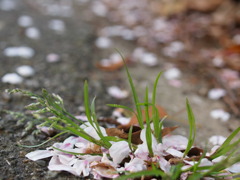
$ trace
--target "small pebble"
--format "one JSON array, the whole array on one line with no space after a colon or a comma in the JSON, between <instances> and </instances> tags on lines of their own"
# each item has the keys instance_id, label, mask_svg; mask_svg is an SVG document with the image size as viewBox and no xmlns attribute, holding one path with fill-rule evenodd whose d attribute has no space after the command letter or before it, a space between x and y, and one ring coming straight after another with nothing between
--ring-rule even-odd
<instances>
[{"instance_id":1,"label":"small pebble","mask_svg":"<svg viewBox=\"0 0 240 180\"><path fill-rule=\"evenodd\" d=\"M30 77L34 75L35 73L34 69L30 66L26 65L22 65L24 66L19 66L16 70L16 72L20 75L24 77Z\"/></svg>"},{"instance_id":2,"label":"small pebble","mask_svg":"<svg viewBox=\"0 0 240 180\"><path fill-rule=\"evenodd\" d=\"M212 118L221 120L223 122L227 122L230 118L230 114L227 112L221 109L214 109L216 110L212 110L210 113L210 114Z\"/></svg>"},{"instance_id":3,"label":"small pebble","mask_svg":"<svg viewBox=\"0 0 240 180\"><path fill-rule=\"evenodd\" d=\"M5 56L11 57L15 57L30 58L34 55L34 50L32 48L24 46L19 46L21 47L10 47L6 48L3 52Z\"/></svg>"},{"instance_id":4,"label":"small pebble","mask_svg":"<svg viewBox=\"0 0 240 180\"><path fill-rule=\"evenodd\" d=\"M9 74L5 74L2 78L2 82L4 83L15 84L21 84L23 82L23 78L17 74L15 73L7 73Z\"/></svg>"},{"instance_id":5,"label":"small pebble","mask_svg":"<svg viewBox=\"0 0 240 180\"><path fill-rule=\"evenodd\" d=\"M174 68L171 68L165 71L164 73L164 77L169 80L180 78L181 74L181 72L178 68L172 67Z\"/></svg>"},{"instance_id":6,"label":"small pebble","mask_svg":"<svg viewBox=\"0 0 240 180\"><path fill-rule=\"evenodd\" d=\"M46 166L46 161L42 160L39 160L35 161L38 165L43 166L43 167Z\"/></svg>"},{"instance_id":7,"label":"small pebble","mask_svg":"<svg viewBox=\"0 0 240 180\"><path fill-rule=\"evenodd\" d=\"M97 38L97 39L95 43L95 45L99 48L105 49L110 47L112 44L112 42L110 38L104 37L101 37Z\"/></svg>"},{"instance_id":8,"label":"small pebble","mask_svg":"<svg viewBox=\"0 0 240 180\"><path fill-rule=\"evenodd\" d=\"M39 29L38 29L34 27L30 27L26 29L25 34L28 38L35 39L39 39L40 37L40 33Z\"/></svg>"},{"instance_id":9,"label":"small pebble","mask_svg":"<svg viewBox=\"0 0 240 180\"><path fill-rule=\"evenodd\" d=\"M50 63L54 63L60 61L60 56L59 55L54 53L51 53L46 56L46 61Z\"/></svg>"},{"instance_id":10,"label":"small pebble","mask_svg":"<svg viewBox=\"0 0 240 180\"><path fill-rule=\"evenodd\" d=\"M226 95L226 91L224 89L220 88L213 88L215 89L211 89L208 93L208 98L211 99L215 100L219 99L224 96Z\"/></svg>"},{"instance_id":11,"label":"small pebble","mask_svg":"<svg viewBox=\"0 0 240 180\"><path fill-rule=\"evenodd\" d=\"M19 17L18 20L18 25L22 27L27 27L32 26L33 22L33 21L32 17L25 15L23 15Z\"/></svg>"}]
</instances>

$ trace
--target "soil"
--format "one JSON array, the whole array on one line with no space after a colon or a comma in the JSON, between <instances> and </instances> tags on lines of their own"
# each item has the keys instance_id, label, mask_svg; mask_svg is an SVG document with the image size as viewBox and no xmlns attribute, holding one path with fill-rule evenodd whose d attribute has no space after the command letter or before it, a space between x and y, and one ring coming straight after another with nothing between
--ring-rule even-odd
<instances>
[{"instance_id":1,"label":"soil","mask_svg":"<svg viewBox=\"0 0 240 180\"><path fill-rule=\"evenodd\" d=\"M0 77L7 73L15 72L16 67L23 65L31 65L35 70L35 75L29 78L25 78L23 83L19 85L12 85L0 82L0 155L1 159L0 163L1 179L11 180L42 179L83 179L64 172L50 172L47 168L47 161L41 160L33 162L25 158L25 154L35 149L33 148L26 148L18 146L18 143L25 144L38 144L48 138L44 134L33 134L35 127L26 129L30 116L26 120L22 122L5 112L4 110L8 110L20 112L27 112L23 107L33 101L20 95L10 95L5 92L5 89L21 88L29 90L35 93L40 93L42 88L59 95L63 98L67 110L74 115L80 114L83 103L83 84L84 80L88 80L90 93L91 97L97 96L97 111L99 116L110 117L113 109L108 107L104 104L110 103L114 103L132 106L132 99L117 100L111 97L107 93L106 88L112 85L117 85L129 89L126 76L124 70L119 70L112 72L104 72L95 67L95 63L103 57L115 51L113 49L106 51L101 51L95 47L96 31L97 27L108 23L100 19L92 19L88 13L87 9L89 8L87 2L84 6L74 5L74 16L68 17L56 17L44 14L38 4L31 0L18 0L16 9L9 11L0 11L0 52L10 46L20 46L25 45L34 49L35 53L34 57L30 59L26 59L18 57L7 57L0 53ZM223 123L211 118L209 113L212 109L225 107L224 103L220 101L213 101L199 95L199 89L204 90L209 87L206 81L199 81L197 85L191 82L191 75L189 70L183 71L183 86L179 88L174 88L168 84L164 78L161 78L159 86L158 97L159 104L163 106L169 114L169 118L166 121L166 126L179 125L179 129L175 132L187 136L188 129L185 107L186 96L191 103L197 119L198 135L197 143L205 146L205 141L212 135L221 135L226 136L240 124L237 119L231 118L227 123ZM163 70L161 66L167 59L162 59L159 66L152 68L148 68L143 65L137 65L129 67L140 97L144 97L144 91L146 83L151 87L158 72ZM24 28L18 27L17 20L20 15L30 15L34 20L34 25L40 29L42 37L38 40L32 40L24 36ZM58 34L54 32L47 27L48 21L52 19L62 19L66 24L66 32L62 34ZM116 48L127 54L136 46L135 42L126 42L116 39L115 44ZM46 54L53 53L59 54L60 58L59 62L52 63L46 62ZM62 138L56 139L60 141Z\"/></svg>"}]
</instances>

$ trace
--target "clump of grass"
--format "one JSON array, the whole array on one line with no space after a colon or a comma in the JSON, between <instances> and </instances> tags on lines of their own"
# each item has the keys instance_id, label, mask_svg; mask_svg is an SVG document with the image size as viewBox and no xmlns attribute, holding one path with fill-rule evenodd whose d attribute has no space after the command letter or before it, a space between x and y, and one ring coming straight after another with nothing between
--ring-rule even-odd
<instances>
[{"instance_id":1,"label":"clump of grass","mask_svg":"<svg viewBox=\"0 0 240 180\"><path fill-rule=\"evenodd\" d=\"M189 152L193 147L196 134L195 116L188 100L186 100L186 106L189 124L189 132L188 143L183 153L183 156L177 159L179 163L171 164L171 168L167 171L164 171L159 162L154 160L154 158L159 158L154 149L153 145L155 139L158 144L162 144L163 140L162 131L163 118L162 120L156 107L156 102L157 84L162 73L159 73L154 84L152 96L152 102L149 102L148 91L148 87L146 87L145 98L144 102L140 102L132 78L126 65L125 65L127 76L132 92L136 113L132 108L121 105L113 104L109 104L109 106L126 109L136 114L139 126L142 131L145 130L146 143L148 151L149 161L144 160L148 165L148 170L143 170L136 172L118 172L119 175L118 180L142 177L153 177L168 180L176 180L181 178L179 177L185 173L188 173L188 179L194 180L206 177L210 177L218 179L226 177L232 177L237 174L224 174L225 169L239 162L240 162L240 158L237 153L240 140L232 141L240 131L240 127L236 129L216 151L208 157L205 150L197 159L192 158L193 165L187 168L183 168L187 159ZM95 138L86 132L80 125L86 125L86 123L78 119L72 115L64 108L64 104L62 98L55 94L50 94L44 88L41 95L37 95L31 92L18 89L10 90L7 92L14 93L22 93L22 94L30 97L37 101L25 107L33 112L33 114L42 115L42 126L48 126L53 128L59 130L59 134L48 140L53 140L54 138L66 133L72 134L80 137L94 144L109 150L114 143L112 142L126 141L133 157L138 145L132 143L133 127L131 126L128 134L128 138L124 139L113 136L106 136L99 125L97 116L95 110L95 97L90 104L88 90L88 84L85 80L84 87L84 99L85 113L89 123L96 132L99 138ZM225 156L223 160L210 166L201 166L202 159L206 159L211 161L221 156ZM78 153L65 150L54 146L53 149L76 156L87 155L84 153ZM153 109L153 114L150 118L149 112L149 108L151 105ZM144 120L142 112L142 106L145 110L145 122ZM107 153L109 159L113 158ZM37 146L29 146L33 148ZM151 126L153 123L153 129Z\"/></svg>"}]
</instances>

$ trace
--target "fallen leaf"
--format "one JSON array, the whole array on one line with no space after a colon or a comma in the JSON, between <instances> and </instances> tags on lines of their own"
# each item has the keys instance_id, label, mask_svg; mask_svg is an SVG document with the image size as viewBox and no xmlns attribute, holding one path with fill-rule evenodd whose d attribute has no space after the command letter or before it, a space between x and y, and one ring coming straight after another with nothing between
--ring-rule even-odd
<instances>
[{"instance_id":1,"label":"fallen leaf","mask_svg":"<svg viewBox=\"0 0 240 180\"><path fill-rule=\"evenodd\" d=\"M160 118L162 118L166 116L167 116L167 114L164 108L158 105L156 105L156 107L159 113ZM132 117L128 125L125 126L129 126L129 127L133 125L138 125L138 120L136 115L132 116ZM153 108L151 107L149 107L149 117L151 118L153 114ZM142 110L142 113L144 122L146 122L146 119L145 110Z\"/></svg>"},{"instance_id":2,"label":"fallen leaf","mask_svg":"<svg viewBox=\"0 0 240 180\"><path fill-rule=\"evenodd\" d=\"M167 135L173 131L177 128L179 127L177 126L173 126L175 127L166 127L162 129L162 137Z\"/></svg>"},{"instance_id":3,"label":"fallen leaf","mask_svg":"<svg viewBox=\"0 0 240 180\"><path fill-rule=\"evenodd\" d=\"M188 156L190 157L199 156L203 153L203 149L196 147L192 147L194 148L191 148L187 155Z\"/></svg>"},{"instance_id":4,"label":"fallen leaf","mask_svg":"<svg viewBox=\"0 0 240 180\"><path fill-rule=\"evenodd\" d=\"M240 45L233 45L229 47L224 49L223 52L224 55L236 54L240 54Z\"/></svg>"},{"instance_id":5,"label":"fallen leaf","mask_svg":"<svg viewBox=\"0 0 240 180\"><path fill-rule=\"evenodd\" d=\"M106 131L107 135L110 136L116 136L123 139L128 139L128 134L130 127L128 126L118 126L118 128L107 128ZM141 144L142 142L142 140L140 138L141 128L137 127L138 126L133 126L131 142L134 144Z\"/></svg>"}]
</instances>

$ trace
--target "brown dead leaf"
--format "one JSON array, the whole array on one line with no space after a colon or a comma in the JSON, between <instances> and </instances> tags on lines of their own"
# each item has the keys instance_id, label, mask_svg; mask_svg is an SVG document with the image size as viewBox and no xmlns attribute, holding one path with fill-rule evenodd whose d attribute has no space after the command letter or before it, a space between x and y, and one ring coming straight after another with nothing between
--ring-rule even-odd
<instances>
[{"instance_id":1,"label":"brown dead leaf","mask_svg":"<svg viewBox=\"0 0 240 180\"><path fill-rule=\"evenodd\" d=\"M189 8L193 10L200 11L204 12L216 10L215 9L225 1L223 0L189 0L188 3Z\"/></svg>"},{"instance_id":2,"label":"brown dead leaf","mask_svg":"<svg viewBox=\"0 0 240 180\"><path fill-rule=\"evenodd\" d=\"M110 169L115 170L115 168L108 164L104 163L99 163L90 167L94 168L98 167L99 168Z\"/></svg>"},{"instance_id":3,"label":"brown dead leaf","mask_svg":"<svg viewBox=\"0 0 240 180\"><path fill-rule=\"evenodd\" d=\"M159 113L160 118L162 118L166 116L167 114L164 108L158 105L156 105L156 107ZM130 124L125 125L128 126L129 126L129 127L133 125L138 125L138 123L137 116L136 115L132 116L132 117L129 123ZM150 118L152 117L153 113L153 108L151 107L149 107L149 114ZM144 122L146 122L146 119L145 110L142 110L142 113Z\"/></svg>"},{"instance_id":4,"label":"brown dead leaf","mask_svg":"<svg viewBox=\"0 0 240 180\"><path fill-rule=\"evenodd\" d=\"M191 148L187 155L190 157L196 156L194 157L199 156L203 153L203 149L196 147L192 147L194 148Z\"/></svg>"},{"instance_id":5,"label":"brown dead leaf","mask_svg":"<svg viewBox=\"0 0 240 180\"><path fill-rule=\"evenodd\" d=\"M124 65L124 63L121 59L120 61L112 63L110 62L110 64L108 65L104 65L100 63L102 62L97 63L96 66L98 68L105 71L115 71L122 68ZM125 59L126 64L129 60L130 59ZM110 61L111 61L112 60L108 60Z\"/></svg>"},{"instance_id":6,"label":"brown dead leaf","mask_svg":"<svg viewBox=\"0 0 240 180\"><path fill-rule=\"evenodd\" d=\"M116 128L107 128L106 131L107 135L110 136L116 136L123 139L128 139L128 135L129 127L124 128L126 129ZM142 140L140 138L141 129L139 127L133 126L132 136L131 141L133 144L141 144L142 142Z\"/></svg>"},{"instance_id":7,"label":"brown dead leaf","mask_svg":"<svg viewBox=\"0 0 240 180\"><path fill-rule=\"evenodd\" d=\"M169 134L177 128L179 127L177 126L173 126L175 127L166 127L162 129L162 137L168 135Z\"/></svg>"},{"instance_id":8,"label":"brown dead leaf","mask_svg":"<svg viewBox=\"0 0 240 180\"><path fill-rule=\"evenodd\" d=\"M223 50L224 55L236 54L240 54L240 45L233 45Z\"/></svg>"},{"instance_id":9,"label":"brown dead leaf","mask_svg":"<svg viewBox=\"0 0 240 180\"><path fill-rule=\"evenodd\" d=\"M87 148L85 152L87 154L101 154L102 153L101 146L94 144L92 144L91 147Z\"/></svg>"}]
</instances>

